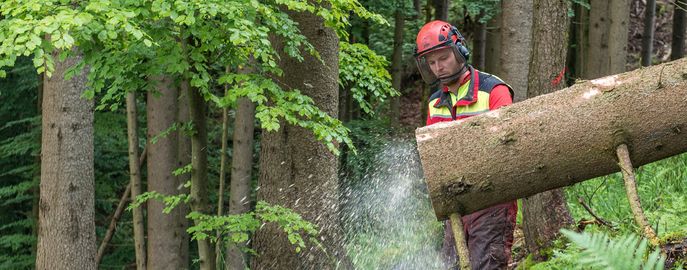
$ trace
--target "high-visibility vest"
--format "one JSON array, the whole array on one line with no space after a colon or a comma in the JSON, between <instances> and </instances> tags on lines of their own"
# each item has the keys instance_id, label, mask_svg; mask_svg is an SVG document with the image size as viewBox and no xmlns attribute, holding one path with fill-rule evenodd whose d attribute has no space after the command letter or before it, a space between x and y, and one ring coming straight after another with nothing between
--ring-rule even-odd
<instances>
[{"instance_id":1,"label":"high-visibility vest","mask_svg":"<svg viewBox=\"0 0 687 270\"><path fill-rule=\"evenodd\" d=\"M469 68L471 72L469 80L461 85L456 94L448 90L448 88L438 89L429 97L427 125L438 122L449 121L466 118L472 116L489 111L490 105L490 95L495 86L502 85L508 87L512 99L514 94L511 87L496 76Z\"/></svg>"}]
</instances>

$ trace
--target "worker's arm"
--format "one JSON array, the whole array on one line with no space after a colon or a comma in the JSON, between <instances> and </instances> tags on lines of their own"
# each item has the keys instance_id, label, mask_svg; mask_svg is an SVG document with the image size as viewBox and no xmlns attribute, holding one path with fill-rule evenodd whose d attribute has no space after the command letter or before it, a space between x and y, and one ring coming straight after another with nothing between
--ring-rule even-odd
<instances>
[{"instance_id":1,"label":"worker's arm","mask_svg":"<svg viewBox=\"0 0 687 270\"><path fill-rule=\"evenodd\" d=\"M489 110L495 110L501 107L512 104L512 97L510 91L507 86L503 85L498 85L493 88L490 94L489 99Z\"/></svg>"}]
</instances>

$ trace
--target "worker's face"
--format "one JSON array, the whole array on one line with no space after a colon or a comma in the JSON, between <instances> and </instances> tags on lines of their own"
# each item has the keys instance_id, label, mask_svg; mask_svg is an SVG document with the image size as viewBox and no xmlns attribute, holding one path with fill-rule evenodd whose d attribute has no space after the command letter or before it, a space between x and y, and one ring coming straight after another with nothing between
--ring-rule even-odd
<instances>
[{"instance_id":1,"label":"worker's face","mask_svg":"<svg viewBox=\"0 0 687 270\"><path fill-rule=\"evenodd\" d=\"M427 64L432 72L437 78L441 78L450 76L457 72L461 69L465 61L458 61L463 57L455 57L453 48L447 47L428 53L424 56Z\"/></svg>"}]
</instances>

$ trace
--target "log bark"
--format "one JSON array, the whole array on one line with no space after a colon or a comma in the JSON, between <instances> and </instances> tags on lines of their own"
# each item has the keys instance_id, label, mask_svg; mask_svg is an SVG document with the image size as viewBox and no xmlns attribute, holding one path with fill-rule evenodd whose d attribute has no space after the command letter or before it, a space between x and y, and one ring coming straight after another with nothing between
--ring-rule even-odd
<instances>
[{"instance_id":1,"label":"log bark","mask_svg":"<svg viewBox=\"0 0 687 270\"><path fill-rule=\"evenodd\" d=\"M553 93L536 97L519 103L464 120L437 124L416 130L416 139L431 199L438 219L445 220L452 212L465 215L490 206L619 171L615 157L615 147L625 142L630 148L630 153L636 167L687 151L687 116L684 112L684 105L687 101L687 58L667 63L581 83ZM446 159L461 166L445 166Z\"/></svg>"}]
</instances>

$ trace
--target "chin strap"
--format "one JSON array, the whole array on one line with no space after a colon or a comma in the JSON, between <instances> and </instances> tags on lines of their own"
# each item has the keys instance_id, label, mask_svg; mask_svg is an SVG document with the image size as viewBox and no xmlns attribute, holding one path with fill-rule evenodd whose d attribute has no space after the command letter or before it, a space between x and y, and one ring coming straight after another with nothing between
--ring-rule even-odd
<instances>
[{"instance_id":1,"label":"chin strap","mask_svg":"<svg viewBox=\"0 0 687 270\"><path fill-rule=\"evenodd\" d=\"M467 69L467 64L464 64L462 68L455 73L451 75L439 78L439 79L443 85L449 85L456 82L460 77Z\"/></svg>"}]
</instances>

